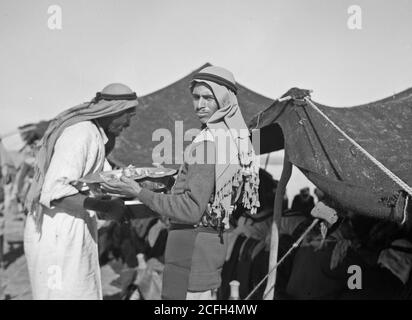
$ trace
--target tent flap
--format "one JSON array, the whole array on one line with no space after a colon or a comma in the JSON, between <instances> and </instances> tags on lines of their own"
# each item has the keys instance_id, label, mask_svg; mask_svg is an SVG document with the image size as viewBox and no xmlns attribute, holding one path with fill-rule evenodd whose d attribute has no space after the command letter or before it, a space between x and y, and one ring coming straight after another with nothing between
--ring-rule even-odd
<instances>
[{"instance_id":1,"label":"tent flap","mask_svg":"<svg viewBox=\"0 0 412 320\"><path fill-rule=\"evenodd\" d=\"M273 104L250 122L250 128L261 128L261 153L279 150L283 139L291 161L297 167L318 187L346 207L360 213L382 218L402 219L393 215L393 203L381 199L392 199L397 197L401 188L356 148L316 111L309 105L299 105L290 101ZM412 183L412 88L388 98L358 107L334 108L315 103L331 120L385 166L409 185ZM282 134L278 133L281 128Z\"/></svg>"}]
</instances>

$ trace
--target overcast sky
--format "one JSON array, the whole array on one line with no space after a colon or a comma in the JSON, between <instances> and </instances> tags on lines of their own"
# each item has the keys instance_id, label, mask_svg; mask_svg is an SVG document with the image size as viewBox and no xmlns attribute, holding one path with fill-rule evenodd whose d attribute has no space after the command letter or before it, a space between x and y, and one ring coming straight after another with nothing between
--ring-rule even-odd
<instances>
[{"instance_id":1,"label":"overcast sky","mask_svg":"<svg viewBox=\"0 0 412 320\"><path fill-rule=\"evenodd\" d=\"M116 0L69 0L62 1L0 0L0 104L1 108L0 134L26 123L51 118L64 109L89 99L106 84L112 82L123 82L131 86L140 96L149 93L175 81L206 62L226 67L232 71L239 82L253 90L273 98L278 97L293 85L313 89L313 100L333 106L351 106L382 98L412 86L412 0L335 0L304 0L232 1L212 0L204 1L190 0L156 1ZM362 30L348 29L348 6L356 4L362 9ZM62 10L62 30L48 29L49 5L59 5Z\"/></svg>"}]
</instances>

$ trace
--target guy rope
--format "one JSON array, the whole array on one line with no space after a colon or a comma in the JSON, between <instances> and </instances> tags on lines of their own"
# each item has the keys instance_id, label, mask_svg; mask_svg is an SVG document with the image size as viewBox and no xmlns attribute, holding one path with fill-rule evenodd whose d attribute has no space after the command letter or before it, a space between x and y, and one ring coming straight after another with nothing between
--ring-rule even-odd
<instances>
[{"instance_id":1,"label":"guy rope","mask_svg":"<svg viewBox=\"0 0 412 320\"><path fill-rule=\"evenodd\" d=\"M297 248L304 239L309 232L313 229L320 220L318 219L314 219L310 226L304 231L298 240L296 240L286 253L284 255L268 273L255 287L248 295L244 300L249 300L253 295L256 291L264 282L275 269L290 255L295 248ZM271 288L265 293L263 298L267 297L265 296L274 288Z\"/></svg>"}]
</instances>

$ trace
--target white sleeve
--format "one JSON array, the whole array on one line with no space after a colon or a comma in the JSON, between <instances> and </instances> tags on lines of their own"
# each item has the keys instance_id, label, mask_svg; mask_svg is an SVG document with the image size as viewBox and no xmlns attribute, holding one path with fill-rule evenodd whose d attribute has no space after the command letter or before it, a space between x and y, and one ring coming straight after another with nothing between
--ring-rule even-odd
<instances>
[{"instance_id":1,"label":"white sleeve","mask_svg":"<svg viewBox=\"0 0 412 320\"><path fill-rule=\"evenodd\" d=\"M112 166L110 164L107 159L105 159L103 169L103 171L110 171L112 170Z\"/></svg>"},{"instance_id":2,"label":"white sleeve","mask_svg":"<svg viewBox=\"0 0 412 320\"><path fill-rule=\"evenodd\" d=\"M55 144L54 151L49 167L46 174L41 194L40 203L45 206L50 208L50 202L65 197L77 194L78 190L66 182L76 180L82 177L86 174L86 164L92 160L98 159L98 146L95 140L95 136L84 125L78 124L65 129Z\"/></svg>"}]
</instances>

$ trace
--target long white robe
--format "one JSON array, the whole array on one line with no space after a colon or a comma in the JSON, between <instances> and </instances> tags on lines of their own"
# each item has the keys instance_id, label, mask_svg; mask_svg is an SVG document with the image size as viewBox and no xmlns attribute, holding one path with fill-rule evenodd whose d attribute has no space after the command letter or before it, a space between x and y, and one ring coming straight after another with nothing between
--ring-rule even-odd
<instances>
[{"instance_id":1,"label":"long white robe","mask_svg":"<svg viewBox=\"0 0 412 320\"><path fill-rule=\"evenodd\" d=\"M51 207L50 203L55 200L78 193L77 189L65 182L65 180L76 180L90 173L111 169L105 158L105 145L107 138L103 130L90 121L84 121L69 127L64 130L56 143L50 165L46 174L40 201L44 208L43 220L40 233L37 232L33 215L29 214L26 222L24 238L24 246L32 288L33 299L82 299L91 300L102 299L101 277L98 257L97 236L97 218L95 212L85 210L80 212L68 212L61 209Z\"/></svg>"}]
</instances>

